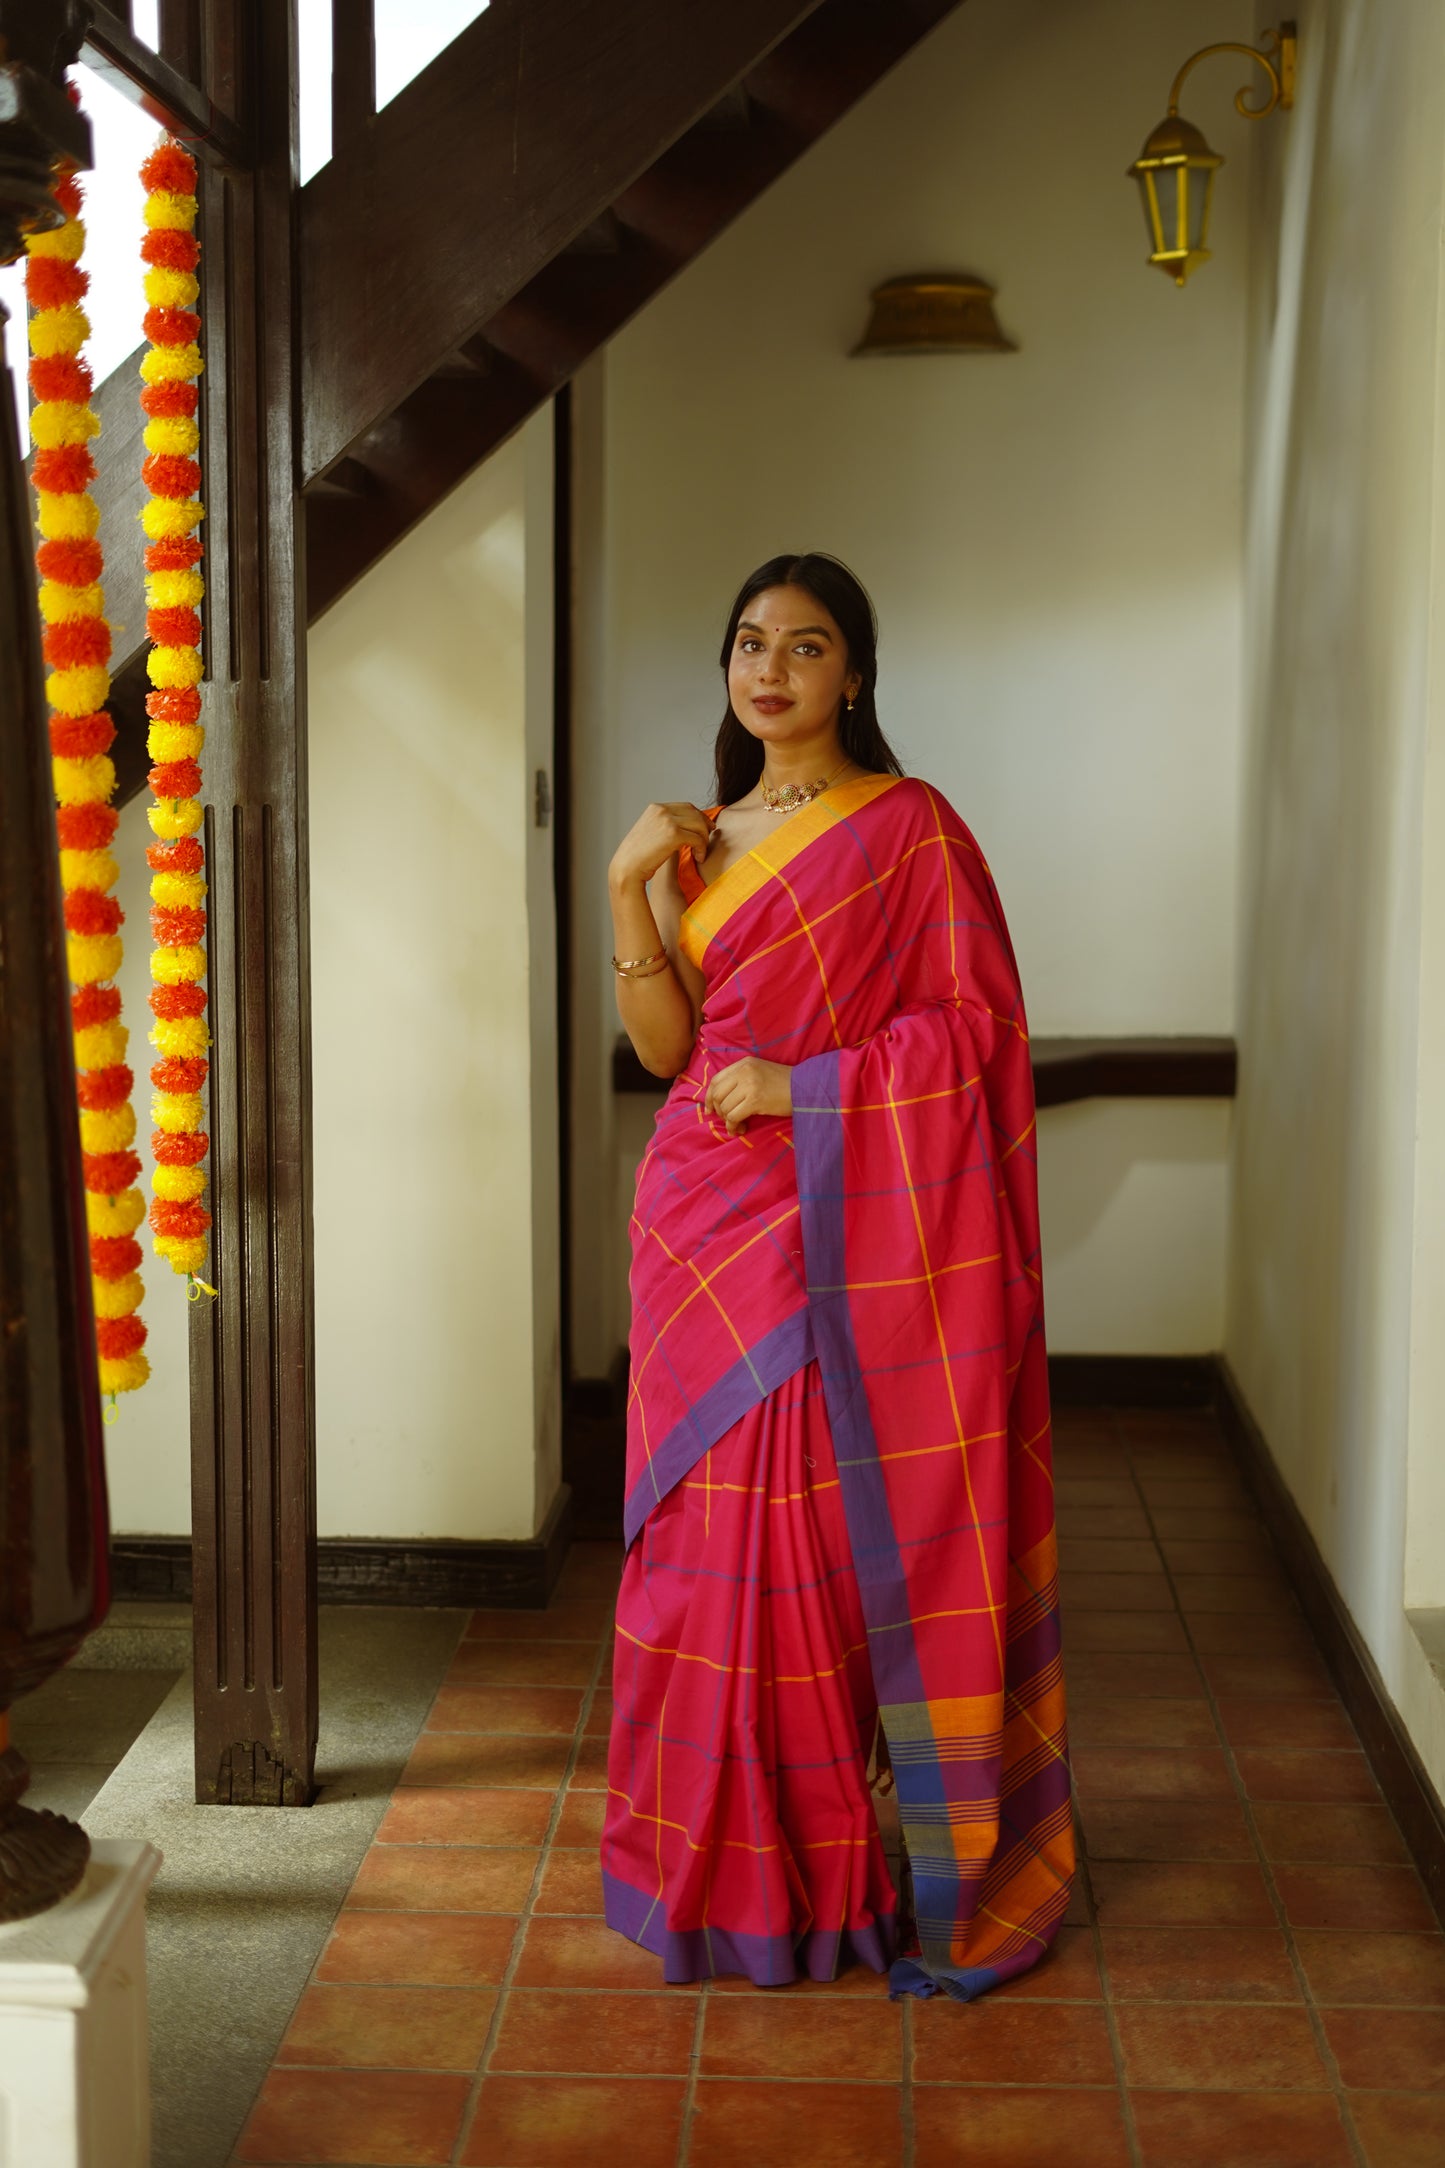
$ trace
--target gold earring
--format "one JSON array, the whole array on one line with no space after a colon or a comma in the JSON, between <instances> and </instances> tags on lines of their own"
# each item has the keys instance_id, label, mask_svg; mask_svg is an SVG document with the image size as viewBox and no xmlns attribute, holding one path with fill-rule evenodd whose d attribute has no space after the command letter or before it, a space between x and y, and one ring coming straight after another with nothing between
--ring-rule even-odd
<instances>
[{"instance_id":1,"label":"gold earring","mask_svg":"<svg viewBox=\"0 0 1445 2168\"><path fill-rule=\"evenodd\" d=\"M846 703L847 709L849 713L853 712L855 701L855 697L849 697Z\"/></svg>"}]
</instances>

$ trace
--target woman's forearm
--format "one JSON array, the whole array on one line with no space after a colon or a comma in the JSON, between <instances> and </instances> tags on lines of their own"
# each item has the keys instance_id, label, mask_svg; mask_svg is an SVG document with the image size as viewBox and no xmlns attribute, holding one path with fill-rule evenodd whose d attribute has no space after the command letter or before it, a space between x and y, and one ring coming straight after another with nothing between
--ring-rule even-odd
<instances>
[{"instance_id":1,"label":"woman's forearm","mask_svg":"<svg viewBox=\"0 0 1445 2168\"><path fill-rule=\"evenodd\" d=\"M695 1028L691 1001L670 963L637 978L614 974L619 1014L640 1062L653 1074L670 1078L685 1067L694 1040ZM609 880L615 955L624 961L651 956L664 948L643 880Z\"/></svg>"}]
</instances>

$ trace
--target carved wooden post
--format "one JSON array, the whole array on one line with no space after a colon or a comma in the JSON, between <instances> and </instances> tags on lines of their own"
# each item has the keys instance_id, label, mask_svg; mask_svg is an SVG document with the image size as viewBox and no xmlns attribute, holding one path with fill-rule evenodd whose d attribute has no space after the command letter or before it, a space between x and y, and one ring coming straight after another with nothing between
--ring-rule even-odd
<instances>
[{"instance_id":1,"label":"carved wooden post","mask_svg":"<svg viewBox=\"0 0 1445 2168\"><path fill-rule=\"evenodd\" d=\"M22 1759L8 1744L7 1708L62 1666L106 1609L106 1518L95 1342L52 788L28 502L7 369L0 367L0 1921L39 1911L79 1882L90 1850L83 1831L67 1820L18 1805L29 1777ZM62 222L49 191L52 164L63 155L78 165L89 164L89 130L64 97L63 70L77 54L84 13L61 0L0 0L0 263L20 255L25 230Z\"/></svg>"},{"instance_id":2,"label":"carved wooden post","mask_svg":"<svg viewBox=\"0 0 1445 2168\"><path fill-rule=\"evenodd\" d=\"M209 562L206 845L209 919L213 1264L220 1299L195 1306L191 1322L192 1459L197 1800L303 1806L312 1796L317 1717L310 1035L304 657L306 615L295 436L299 348L294 267L294 28L292 0L226 0L208 14L210 65L241 76L256 158L249 172L207 168L200 181L207 372L203 379Z\"/></svg>"}]
</instances>

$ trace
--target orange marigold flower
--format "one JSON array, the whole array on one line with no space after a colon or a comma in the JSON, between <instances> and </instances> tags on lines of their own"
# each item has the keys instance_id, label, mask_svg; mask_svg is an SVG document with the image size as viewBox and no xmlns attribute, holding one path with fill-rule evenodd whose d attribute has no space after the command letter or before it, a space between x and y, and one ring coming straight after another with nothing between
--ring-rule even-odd
<instances>
[{"instance_id":1,"label":"orange marigold flower","mask_svg":"<svg viewBox=\"0 0 1445 2168\"><path fill-rule=\"evenodd\" d=\"M159 346L183 346L197 339L200 331L200 318L195 312L174 306L152 306L146 310L143 319L143 327L146 338L153 344Z\"/></svg>"},{"instance_id":2,"label":"orange marigold flower","mask_svg":"<svg viewBox=\"0 0 1445 2168\"><path fill-rule=\"evenodd\" d=\"M172 986L160 985L154 986L149 997L149 1004L157 1019L174 1020L202 1015L208 1003L205 987L193 981Z\"/></svg>"},{"instance_id":3,"label":"orange marigold flower","mask_svg":"<svg viewBox=\"0 0 1445 2168\"><path fill-rule=\"evenodd\" d=\"M150 914L152 932L157 945L163 947L186 947L198 945L204 938L206 922L205 912L200 909L185 907L166 908L154 907Z\"/></svg>"},{"instance_id":4,"label":"orange marigold flower","mask_svg":"<svg viewBox=\"0 0 1445 2168\"><path fill-rule=\"evenodd\" d=\"M199 794L202 784L202 774L198 764L192 757L180 761L158 764L149 770L148 783L156 798L165 801L194 797Z\"/></svg>"},{"instance_id":5,"label":"orange marigold flower","mask_svg":"<svg viewBox=\"0 0 1445 2168\"><path fill-rule=\"evenodd\" d=\"M42 645L46 662L54 669L63 669L105 663L109 660L112 643L110 628L103 618L91 616L62 619L45 627Z\"/></svg>"},{"instance_id":6,"label":"orange marigold flower","mask_svg":"<svg viewBox=\"0 0 1445 2168\"><path fill-rule=\"evenodd\" d=\"M118 988L92 983L72 990L71 1009L73 1026L78 1031L113 1021L121 1014L121 996Z\"/></svg>"},{"instance_id":7,"label":"orange marigold flower","mask_svg":"<svg viewBox=\"0 0 1445 2168\"><path fill-rule=\"evenodd\" d=\"M149 1223L155 1234L182 1237L195 1237L205 1234L211 1225L211 1216L205 1207L194 1201L178 1202L156 1199L150 1208Z\"/></svg>"},{"instance_id":8,"label":"orange marigold flower","mask_svg":"<svg viewBox=\"0 0 1445 2168\"><path fill-rule=\"evenodd\" d=\"M202 703L199 688L195 687L158 688L146 696L146 714L153 720L182 724L193 724L200 719Z\"/></svg>"},{"instance_id":9,"label":"orange marigold flower","mask_svg":"<svg viewBox=\"0 0 1445 2168\"><path fill-rule=\"evenodd\" d=\"M27 260L25 279L26 295L31 307L36 310L56 308L80 301L89 289L89 275L75 262L57 257L33 256Z\"/></svg>"},{"instance_id":10,"label":"orange marigold flower","mask_svg":"<svg viewBox=\"0 0 1445 2168\"><path fill-rule=\"evenodd\" d=\"M107 753L116 737L115 725L106 711L96 711L80 717L52 716L49 727L51 749L56 758L83 759Z\"/></svg>"},{"instance_id":11,"label":"orange marigold flower","mask_svg":"<svg viewBox=\"0 0 1445 2168\"><path fill-rule=\"evenodd\" d=\"M152 1135L152 1149L157 1165L190 1166L199 1164L208 1154L209 1139L205 1132L157 1132Z\"/></svg>"},{"instance_id":12,"label":"orange marigold flower","mask_svg":"<svg viewBox=\"0 0 1445 2168\"><path fill-rule=\"evenodd\" d=\"M92 1269L99 1278L112 1280L121 1278L138 1269L142 1261L142 1254L139 1243L132 1236L109 1236L91 1235L89 1242Z\"/></svg>"},{"instance_id":13,"label":"orange marigold flower","mask_svg":"<svg viewBox=\"0 0 1445 2168\"><path fill-rule=\"evenodd\" d=\"M102 577L103 557L99 543L93 539L53 539L41 542L36 552L36 563L41 575L62 585L81 587L95 583Z\"/></svg>"},{"instance_id":14,"label":"orange marigold flower","mask_svg":"<svg viewBox=\"0 0 1445 2168\"><path fill-rule=\"evenodd\" d=\"M181 146L167 138L148 154L139 170L139 177L147 191L159 190L178 195L193 194L196 188L197 170L194 159Z\"/></svg>"},{"instance_id":15,"label":"orange marigold flower","mask_svg":"<svg viewBox=\"0 0 1445 2168\"><path fill-rule=\"evenodd\" d=\"M206 1083L209 1065L205 1057L171 1057L154 1063L150 1071L150 1079L156 1090L169 1094L184 1095L199 1093Z\"/></svg>"},{"instance_id":16,"label":"orange marigold flower","mask_svg":"<svg viewBox=\"0 0 1445 2168\"><path fill-rule=\"evenodd\" d=\"M79 1104L85 1111L108 1111L123 1106L130 1097L134 1082L133 1073L127 1065L117 1064L105 1068L80 1072L77 1081Z\"/></svg>"},{"instance_id":17,"label":"orange marigold flower","mask_svg":"<svg viewBox=\"0 0 1445 2168\"><path fill-rule=\"evenodd\" d=\"M100 1355L109 1360L119 1360L140 1350L147 1338L147 1327L138 1314L133 1312L116 1318L96 1319L97 1348Z\"/></svg>"},{"instance_id":18,"label":"orange marigold flower","mask_svg":"<svg viewBox=\"0 0 1445 2168\"><path fill-rule=\"evenodd\" d=\"M65 354L53 356L33 356L28 365L29 385L37 401L87 405L93 388L93 377L87 361L76 355Z\"/></svg>"},{"instance_id":19,"label":"orange marigold flower","mask_svg":"<svg viewBox=\"0 0 1445 2168\"><path fill-rule=\"evenodd\" d=\"M141 1172L141 1161L133 1151L119 1151L111 1153L82 1154L84 1183L87 1190L96 1195L115 1196L136 1184Z\"/></svg>"},{"instance_id":20,"label":"orange marigold flower","mask_svg":"<svg viewBox=\"0 0 1445 2168\"><path fill-rule=\"evenodd\" d=\"M145 569L150 572L187 569L199 562L202 555L202 545L193 535L159 541L148 545L144 554Z\"/></svg>"},{"instance_id":21,"label":"orange marigold flower","mask_svg":"<svg viewBox=\"0 0 1445 2168\"><path fill-rule=\"evenodd\" d=\"M194 234L178 228L153 228L146 233L141 246L142 259L150 266L186 272L194 271L199 261L200 247Z\"/></svg>"},{"instance_id":22,"label":"orange marigold flower","mask_svg":"<svg viewBox=\"0 0 1445 2168\"><path fill-rule=\"evenodd\" d=\"M83 198L79 183L74 173L60 173L52 183L52 192L57 202L68 218L78 218L83 208ZM67 86L67 95L72 105L78 108L80 104L79 90L73 83Z\"/></svg>"},{"instance_id":23,"label":"orange marigold flower","mask_svg":"<svg viewBox=\"0 0 1445 2168\"><path fill-rule=\"evenodd\" d=\"M56 813L57 835L62 848L80 851L104 850L113 839L118 822L118 815L113 806L95 800L79 804L58 807Z\"/></svg>"},{"instance_id":24,"label":"orange marigold flower","mask_svg":"<svg viewBox=\"0 0 1445 2168\"><path fill-rule=\"evenodd\" d=\"M59 494L80 493L96 475L95 461L87 444L37 448L32 459L32 483L35 488Z\"/></svg>"},{"instance_id":25,"label":"orange marigold flower","mask_svg":"<svg viewBox=\"0 0 1445 2168\"><path fill-rule=\"evenodd\" d=\"M201 845L195 837L183 837L170 842L158 842L146 847L146 861L152 871L185 874L200 872L204 866L204 853Z\"/></svg>"},{"instance_id":26,"label":"orange marigold flower","mask_svg":"<svg viewBox=\"0 0 1445 2168\"><path fill-rule=\"evenodd\" d=\"M198 613L192 608L185 606L152 609L147 612L146 623L148 638L157 645L179 647L200 645L201 636L201 621Z\"/></svg>"},{"instance_id":27,"label":"orange marigold flower","mask_svg":"<svg viewBox=\"0 0 1445 2168\"><path fill-rule=\"evenodd\" d=\"M156 496L185 500L193 497L200 487L201 471L198 461L182 455L159 453L148 456L143 463L142 475L148 489Z\"/></svg>"},{"instance_id":28,"label":"orange marigold flower","mask_svg":"<svg viewBox=\"0 0 1445 2168\"><path fill-rule=\"evenodd\" d=\"M78 935L92 936L116 933L125 917L117 900L95 888L84 887L73 890L64 898L63 913L67 930Z\"/></svg>"}]
</instances>

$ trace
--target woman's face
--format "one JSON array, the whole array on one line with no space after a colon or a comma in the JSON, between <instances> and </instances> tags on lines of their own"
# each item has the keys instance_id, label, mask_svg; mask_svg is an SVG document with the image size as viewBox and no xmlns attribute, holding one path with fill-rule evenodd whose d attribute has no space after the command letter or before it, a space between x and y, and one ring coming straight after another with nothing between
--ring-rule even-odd
<instances>
[{"instance_id":1,"label":"woman's face","mask_svg":"<svg viewBox=\"0 0 1445 2168\"><path fill-rule=\"evenodd\" d=\"M782 745L828 737L835 727L843 700L856 696L861 680L849 665L845 639L835 620L817 598L800 586L786 585L763 591L746 603L737 629L726 675L732 710L749 732L767 743Z\"/></svg>"}]
</instances>

